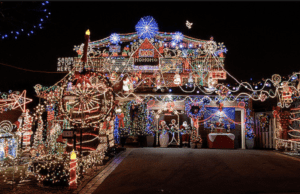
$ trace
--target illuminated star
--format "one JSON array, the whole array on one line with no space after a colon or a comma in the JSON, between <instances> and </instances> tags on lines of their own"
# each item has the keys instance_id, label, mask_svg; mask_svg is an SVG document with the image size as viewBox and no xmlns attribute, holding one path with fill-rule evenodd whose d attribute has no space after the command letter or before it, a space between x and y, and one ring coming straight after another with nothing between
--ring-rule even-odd
<instances>
[{"instance_id":1,"label":"illuminated star","mask_svg":"<svg viewBox=\"0 0 300 194\"><path fill-rule=\"evenodd\" d=\"M12 94L12 96L15 100L15 103L11 104L13 105L12 109L16 109L16 108L20 107L23 112L27 111L26 110L26 104L33 101L31 100L33 99L26 98L26 90L25 90L19 95Z\"/></svg>"}]
</instances>

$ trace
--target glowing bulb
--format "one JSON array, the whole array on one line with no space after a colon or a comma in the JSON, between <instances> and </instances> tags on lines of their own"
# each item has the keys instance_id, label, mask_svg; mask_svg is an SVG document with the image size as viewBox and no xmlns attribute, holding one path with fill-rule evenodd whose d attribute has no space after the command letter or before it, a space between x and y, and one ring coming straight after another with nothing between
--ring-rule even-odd
<instances>
[{"instance_id":1,"label":"glowing bulb","mask_svg":"<svg viewBox=\"0 0 300 194\"><path fill-rule=\"evenodd\" d=\"M90 35L90 33L89 29L88 29L85 34L88 35Z\"/></svg>"}]
</instances>

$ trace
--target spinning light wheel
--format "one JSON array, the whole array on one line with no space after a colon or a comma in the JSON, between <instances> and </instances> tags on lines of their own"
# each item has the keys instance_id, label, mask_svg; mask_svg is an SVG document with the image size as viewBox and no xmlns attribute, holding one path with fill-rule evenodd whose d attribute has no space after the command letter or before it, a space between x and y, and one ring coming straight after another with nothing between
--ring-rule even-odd
<instances>
[{"instance_id":1,"label":"spinning light wheel","mask_svg":"<svg viewBox=\"0 0 300 194\"><path fill-rule=\"evenodd\" d=\"M113 104L113 100L112 91L107 87L107 83L103 80L93 80L92 84L79 84L76 86L72 86L72 88L64 87L63 92L62 91L63 96L61 102L62 111L67 117L71 124L82 127L93 126L97 123L105 118L109 112Z\"/></svg>"}]
</instances>

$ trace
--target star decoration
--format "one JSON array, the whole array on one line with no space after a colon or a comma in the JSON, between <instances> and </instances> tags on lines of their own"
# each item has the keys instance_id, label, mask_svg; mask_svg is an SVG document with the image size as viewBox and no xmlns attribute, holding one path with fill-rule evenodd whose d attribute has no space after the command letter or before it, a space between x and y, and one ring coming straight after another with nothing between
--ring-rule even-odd
<instances>
[{"instance_id":1,"label":"star decoration","mask_svg":"<svg viewBox=\"0 0 300 194\"><path fill-rule=\"evenodd\" d=\"M24 90L20 95L13 93L10 94L10 98L8 99L0 99L0 109L15 109L20 108L24 113L26 110L26 104L33 101L31 100L33 99L26 98L26 90Z\"/></svg>"}]
</instances>

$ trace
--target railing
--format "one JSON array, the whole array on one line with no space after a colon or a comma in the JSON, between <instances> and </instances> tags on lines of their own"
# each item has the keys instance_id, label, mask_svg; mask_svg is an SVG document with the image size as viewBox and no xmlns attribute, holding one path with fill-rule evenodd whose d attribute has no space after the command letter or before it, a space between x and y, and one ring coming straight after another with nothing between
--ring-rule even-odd
<instances>
[{"instance_id":1,"label":"railing","mask_svg":"<svg viewBox=\"0 0 300 194\"><path fill-rule=\"evenodd\" d=\"M278 150L282 148L284 148L287 152L288 150L293 151L298 151L299 153L300 149L300 141L296 141L291 139L287 140L283 139L275 138L276 144L276 148L274 149Z\"/></svg>"}]
</instances>

